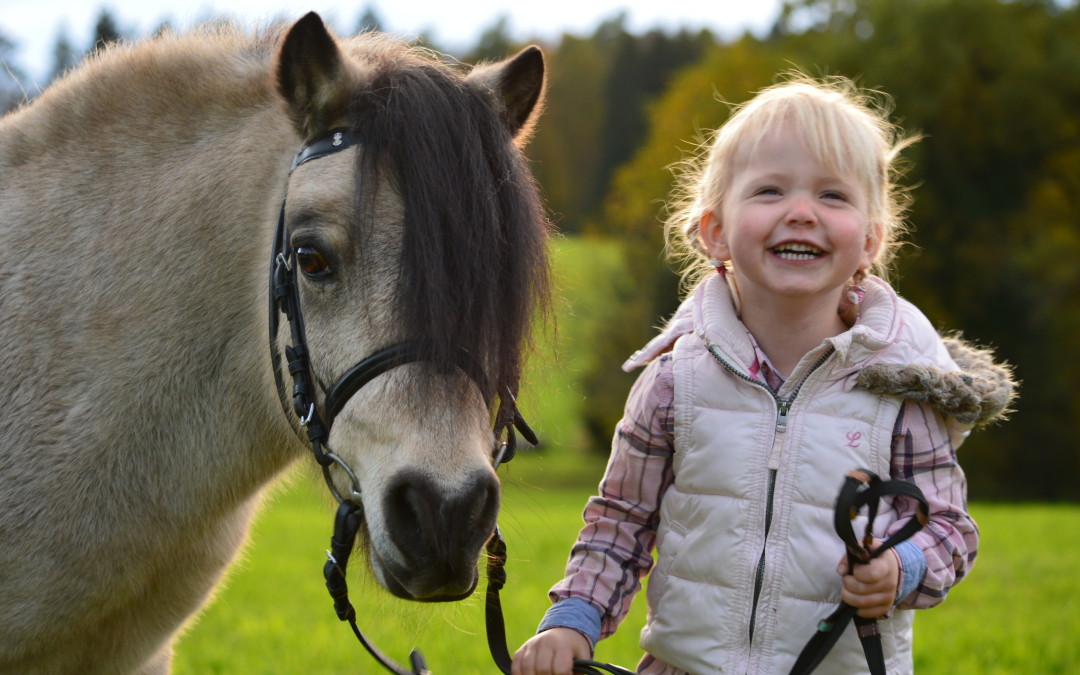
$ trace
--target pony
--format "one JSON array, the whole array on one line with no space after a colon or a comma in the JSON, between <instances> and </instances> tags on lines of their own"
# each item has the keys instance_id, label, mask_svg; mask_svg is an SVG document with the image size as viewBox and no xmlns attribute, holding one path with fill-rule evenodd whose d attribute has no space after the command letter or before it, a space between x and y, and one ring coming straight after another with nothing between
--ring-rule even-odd
<instances>
[{"instance_id":1,"label":"pony","mask_svg":"<svg viewBox=\"0 0 1080 675\"><path fill-rule=\"evenodd\" d=\"M284 321L268 333L268 284L276 222L281 222L303 314L313 402L323 405L331 384L367 355L402 341L425 340L432 345L422 357L381 373L341 405L326 442L347 472L334 464L325 469L332 488L357 500L364 513L359 544L377 581L397 596L422 602L468 596L477 584L477 559L495 527L500 491L491 456L511 418L531 321L544 311L549 284L546 245L550 227L522 150L543 104L544 56L533 46L501 62L463 69L430 52L375 33L339 39L312 13L293 24L249 33L221 26L106 49L51 86L34 101L0 119L0 332L0 661L0 673L168 673L179 627L206 602L241 545L264 488L306 452L304 423L276 375L290 340ZM343 128L356 143L291 169L298 151Z\"/></svg>"}]
</instances>

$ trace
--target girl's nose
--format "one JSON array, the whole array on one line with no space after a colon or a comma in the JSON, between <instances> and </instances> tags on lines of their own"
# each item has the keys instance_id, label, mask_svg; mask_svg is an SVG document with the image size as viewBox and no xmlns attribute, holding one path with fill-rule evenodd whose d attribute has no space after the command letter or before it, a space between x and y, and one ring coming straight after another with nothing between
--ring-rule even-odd
<instances>
[{"instance_id":1,"label":"girl's nose","mask_svg":"<svg viewBox=\"0 0 1080 675\"><path fill-rule=\"evenodd\" d=\"M790 204L786 219L787 224L794 226L811 226L817 223L817 218L813 198L809 195L795 194L790 196Z\"/></svg>"}]
</instances>

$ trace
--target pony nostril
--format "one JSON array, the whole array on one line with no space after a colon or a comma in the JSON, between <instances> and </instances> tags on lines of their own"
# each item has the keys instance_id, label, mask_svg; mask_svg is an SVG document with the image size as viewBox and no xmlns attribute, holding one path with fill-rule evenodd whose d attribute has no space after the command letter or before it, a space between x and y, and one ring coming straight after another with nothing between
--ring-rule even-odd
<instances>
[{"instance_id":1,"label":"pony nostril","mask_svg":"<svg viewBox=\"0 0 1080 675\"><path fill-rule=\"evenodd\" d=\"M483 538L478 545L485 543L495 528L500 504L500 485L496 479L485 474L481 481L481 487L477 491L481 496L474 502L474 507L464 525L464 531L472 531Z\"/></svg>"},{"instance_id":2,"label":"pony nostril","mask_svg":"<svg viewBox=\"0 0 1080 675\"><path fill-rule=\"evenodd\" d=\"M398 477L387 492L384 504L388 534L406 565L413 567L441 568L450 571L473 566L481 548L493 531L499 507L499 484L493 475L485 472L477 474L454 489L452 496L444 495L428 477L413 473L407 473Z\"/></svg>"},{"instance_id":3,"label":"pony nostril","mask_svg":"<svg viewBox=\"0 0 1080 675\"><path fill-rule=\"evenodd\" d=\"M430 482L414 480L403 480L389 490L386 497L386 516L390 535L403 557L413 564L422 564L425 554L432 551L436 544L431 538L438 529L435 521L438 510Z\"/></svg>"}]
</instances>

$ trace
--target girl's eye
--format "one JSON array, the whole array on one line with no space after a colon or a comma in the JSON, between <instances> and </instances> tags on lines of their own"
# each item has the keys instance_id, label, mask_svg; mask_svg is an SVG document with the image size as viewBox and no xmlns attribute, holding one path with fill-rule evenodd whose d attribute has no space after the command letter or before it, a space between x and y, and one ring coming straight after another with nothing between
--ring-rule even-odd
<instances>
[{"instance_id":1,"label":"girl's eye","mask_svg":"<svg viewBox=\"0 0 1080 675\"><path fill-rule=\"evenodd\" d=\"M303 273L310 278L316 279L325 277L330 274L330 269L328 264L321 252L314 248L310 247L300 247L295 250L296 261L298 266Z\"/></svg>"},{"instance_id":2,"label":"girl's eye","mask_svg":"<svg viewBox=\"0 0 1080 675\"><path fill-rule=\"evenodd\" d=\"M824 199L832 199L837 200L846 201L846 197L843 193L832 191L823 194Z\"/></svg>"}]
</instances>

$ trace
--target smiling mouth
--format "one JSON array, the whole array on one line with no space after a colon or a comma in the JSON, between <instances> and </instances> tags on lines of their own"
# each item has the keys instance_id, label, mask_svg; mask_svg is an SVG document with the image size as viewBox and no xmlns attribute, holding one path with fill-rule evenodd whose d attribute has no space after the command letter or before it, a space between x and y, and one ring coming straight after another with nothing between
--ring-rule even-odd
<instances>
[{"instance_id":1,"label":"smiling mouth","mask_svg":"<svg viewBox=\"0 0 1080 675\"><path fill-rule=\"evenodd\" d=\"M782 259L794 261L806 261L818 259L825 255L825 251L812 245L799 243L784 243L772 249L773 254Z\"/></svg>"}]
</instances>

